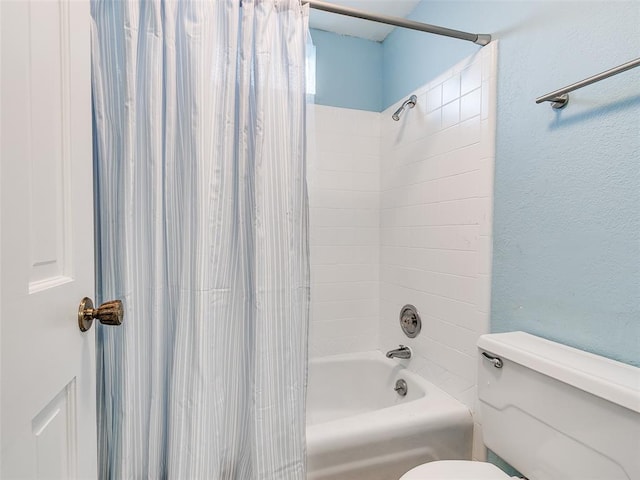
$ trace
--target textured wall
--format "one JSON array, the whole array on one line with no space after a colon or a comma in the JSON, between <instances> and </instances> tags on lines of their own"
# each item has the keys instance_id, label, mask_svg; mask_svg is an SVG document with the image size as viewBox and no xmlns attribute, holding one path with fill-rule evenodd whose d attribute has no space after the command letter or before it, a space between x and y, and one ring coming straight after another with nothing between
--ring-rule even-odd
<instances>
[{"instance_id":1,"label":"textured wall","mask_svg":"<svg viewBox=\"0 0 640 480\"><path fill-rule=\"evenodd\" d=\"M570 106L560 113L533 102L537 96L637 57L640 51L640 2L541 2L437 2L423 1L411 15L414 19L469 31L492 33L499 40L497 148L496 156L492 309L492 331L522 330L636 365L640 364L640 68L574 92ZM479 49L474 44L396 29L384 43L384 105L390 105L461 59Z\"/></svg>"},{"instance_id":2,"label":"textured wall","mask_svg":"<svg viewBox=\"0 0 640 480\"><path fill-rule=\"evenodd\" d=\"M311 34L316 50L316 87L315 104L333 106L378 112L382 109L382 43L312 29Z\"/></svg>"}]
</instances>

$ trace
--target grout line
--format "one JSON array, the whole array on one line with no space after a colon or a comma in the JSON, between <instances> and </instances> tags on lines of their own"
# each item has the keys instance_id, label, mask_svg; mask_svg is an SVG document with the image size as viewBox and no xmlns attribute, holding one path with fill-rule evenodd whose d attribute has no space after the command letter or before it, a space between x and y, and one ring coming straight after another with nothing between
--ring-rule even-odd
<instances>
[{"instance_id":1,"label":"grout line","mask_svg":"<svg viewBox=\"0 0 640 480\"><path fill-rule=\"evenodd\" d=\"M478 309L476 304L474 303L451 297L435 293L429 292L406 286L388 282L380 280L380 285L384 284L398 287L424 294L442 298L453 301L473 307L475 311L482 313L487 313L485 312L480 312Z\"/></svg>"},{"instance_id":2,"label":"grout line","mask_svg":"<svg viewBox=\"0 0 640 480\"><path fill-rule=\"evenodd\" d=\"M433 270L422 269L420 268L403 265L384 263L380 262L380 266L392 267L399 268L407 270L428 273L432 273L440 275L448 276L453 277L473 279L477 279L479 275L484 275L482 274L476 273L473 275L468 275L456 274L445 272L441 272Z\"/></svg>"}]
</instances>

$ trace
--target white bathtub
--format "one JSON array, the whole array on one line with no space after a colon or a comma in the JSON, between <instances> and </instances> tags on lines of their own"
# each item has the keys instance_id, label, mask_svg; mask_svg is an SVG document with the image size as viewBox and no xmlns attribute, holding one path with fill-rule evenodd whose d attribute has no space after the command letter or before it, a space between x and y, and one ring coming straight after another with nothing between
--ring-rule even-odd
<instances>
[{"instance_id":1,"label":"white bathtub","mask_svg":"<svg viewBox=\"0 0 640 480\"><path fill-rule=\"evenodd\" d=\"M378 351L320 358L310 361L307 413L308 480L395 480L412 467L429 461L445 459L471 459L473 423L469 410L462 404L400 364L408 361L390 360ZM396 380L402 378L408 384L408 394L403 398L394 391Z\"/></svg>"}]
</instances>

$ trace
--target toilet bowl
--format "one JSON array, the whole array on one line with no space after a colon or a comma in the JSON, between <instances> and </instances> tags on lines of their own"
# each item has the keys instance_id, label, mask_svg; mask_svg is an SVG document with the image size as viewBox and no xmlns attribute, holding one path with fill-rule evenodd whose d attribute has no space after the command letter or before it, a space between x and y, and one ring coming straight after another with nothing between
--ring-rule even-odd
<instances>
[{"instance_id":1,"label":"toilet bowl","mask_svg":"<svg viewBox=\"0 0 640 480\"><path fill-rule=\"evenodd\" d=\"M418 466L409 471L402 476L399 480L430 480L434 479L441 480L506 480L518 477L511 477L493 464L473 461L437 461Z\"/></svg>"},{"instance_id":2,"label":"toilet bowl","mask_svg":"<svg viewBox=\"0 0 640 480\"><path fill-rule=\"evenodd\" d=\"M640 444L640 368L618 362L521 332L482 335L478 341L478 411L482 420L483 443L530 480L559 480L596 479L619 480L640 479L640 456L637 449ZM434 461L416 467L404 474L399 480L505 480L514 479L492 464L476 461Z\"/></svg>"}]
</instances>

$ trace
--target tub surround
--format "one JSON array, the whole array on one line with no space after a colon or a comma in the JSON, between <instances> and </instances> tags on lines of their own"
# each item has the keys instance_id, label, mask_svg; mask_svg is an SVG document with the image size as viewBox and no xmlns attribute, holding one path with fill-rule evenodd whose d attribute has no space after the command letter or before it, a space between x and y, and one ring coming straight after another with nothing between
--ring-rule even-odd
<instances>
[{"instance_id":1,"label":"tub surround","mask_svg":"<svg viewBox=\"0 0 640 480\"><path fill-rule=\"evenodd\" d=\"M356 351L374 350L378 347L379 289L379 205L380 161L379 140L380 113L315 105L310 105L308 112L308 181L310 212L310 255L311 275L310 358Z\"/></svg>"},{"instance_id":2,"label":"tub surround","mask_svg":"<svg viewBox=\"0 0 640 480\"><path fill-rule=\"evenodd\" d=\"M413 358L406 363L409 368L475 411L476 385L475 346L478 336L489 331L489 308L491 277L493 170L495 150L495 90L497 46L494 42L416 91L418 101L414 109L405 111L397 123L390 117L405 97L380 114L318 105L312 107L310 169L312 305L311 357L376 349L383 353L404 343L413 349ZM400 329L398 317L401 307L409 302L417 307L424 323L420 336L409 340ZM473 457L484 460L486 450L478 443Z\"/></svg>"},{"instance_id":3,"label":"tub surround","mask_svg":"<svg viewBox=\"0 0 640 480\"><path fill-rule=\"evenodd\" d=\"M404 113L399 122L392 121L391 115L404 99L385 110L381 118L381 232L379 349L384 352L402 342L413 349L413 357L407 366L475 411L476 393L476 343L479 336L489 332L492 238L493 188L495 148L495 105L497 44L492 43L416 91L418 102L415 108ZM405 338L398 324L398 313L406 302L418 307L423 323L421 334L414 339ZM485 449L478 443L473 457L484 459Z\"/></svg>"}]
</instances>

